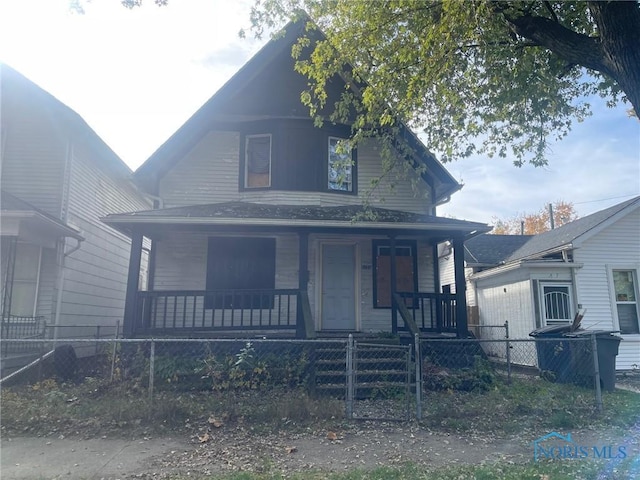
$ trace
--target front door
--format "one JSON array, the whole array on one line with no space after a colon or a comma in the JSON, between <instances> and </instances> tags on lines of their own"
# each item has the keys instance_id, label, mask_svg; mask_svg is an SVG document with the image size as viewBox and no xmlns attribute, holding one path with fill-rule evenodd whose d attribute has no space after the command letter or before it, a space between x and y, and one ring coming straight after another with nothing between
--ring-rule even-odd
<instances>
[{"instance_id":1,"label":"front door","mask_svg":"<svg viewBox=\"0 0 640 480\"><path fill-rule=\"evenodd\" d=\"M322 249L322 303L321 326L323 330L356 330L355 305L355 245L323 244Z\"/></svg>"}]
</instances>

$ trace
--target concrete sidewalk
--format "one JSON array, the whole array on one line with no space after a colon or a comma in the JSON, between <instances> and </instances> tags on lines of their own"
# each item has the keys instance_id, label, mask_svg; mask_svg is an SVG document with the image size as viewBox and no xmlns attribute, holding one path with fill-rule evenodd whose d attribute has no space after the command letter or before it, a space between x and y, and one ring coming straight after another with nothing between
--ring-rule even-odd
<instances>
[{"instance_id":1,"label":"concrete sidewalk","mask_svg":"<svg viewBox=\"0 0 640 480\"><path fill-rule=\"evenodd\" d=\"M3 438L0 443L0 476L2 480L63 478L68 479L115 479L131 477L138 473L149 472L152 459L180 453L190 448L186 441L168 438L131 440L117 439L72 439L19 437Z\"/></svg>"}]
</instances>

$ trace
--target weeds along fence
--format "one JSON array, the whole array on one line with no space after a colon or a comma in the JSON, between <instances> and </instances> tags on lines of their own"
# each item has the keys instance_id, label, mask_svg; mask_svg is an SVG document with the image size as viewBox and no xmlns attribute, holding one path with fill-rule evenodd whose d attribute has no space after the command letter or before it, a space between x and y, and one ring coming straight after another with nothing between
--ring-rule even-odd
<instances>
[{"instance_id":1,"label":"weeds along fence","mask_svg":"<svg viewBox=\"0 0 640 480\"><path fill-rule=\"evenodd\" d=\"M406 420L412 417L419 419L430 407L430 400L441 392L456 392L481 395L491 389L506 388L517 382L548 382L577 385L593 398L593 407L602 410L602 389L611 390L615 387L615 360L598 353L599 340L594 335L578 337L523 339L426 339L417 337L404 339L356 339L352 337L328 340L222 339L115 339L85 338L57 340L1 339L2 346L18 342L33 344L30 356L22 359L24 365L4 374L3 387L50 378L62 383L77 384L90 380L105 386L123 384L152 401L160 393L207 392L211 394L230 392L259 392L263 396L275 392L293 395L302 392L315 397L330 397L344 402L346 418L357 419ZM79 357L75 350L86 350L87 344L94 355ZM5 364L13 358L6 354L1 361Z\"/></svg>"}]
</instances>

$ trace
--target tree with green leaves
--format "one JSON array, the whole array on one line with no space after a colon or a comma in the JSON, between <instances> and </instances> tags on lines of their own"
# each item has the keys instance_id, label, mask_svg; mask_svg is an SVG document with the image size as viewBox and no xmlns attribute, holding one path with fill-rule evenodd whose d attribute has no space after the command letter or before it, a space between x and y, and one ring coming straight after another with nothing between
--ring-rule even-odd
<instances>
[{"instance_id":1,"label":"tree with green leaves","mask_svg":"<svg viewBox=\"0 0 640 480\"><path fill-rule=\"evenodd\" d=\"M293 16L299 19L305 11L315 23L308 22L310 31L317 25L326 35L326 40L314 43L311 34L294 49L298 71L309 77L309 89L301 97L320 120L354 124L354 141L364 136L397 127L399 120L426 134L426 145L437 151L442 161L479 154L514 158L515 164L545 165L550 143L566 136L574 121L580 121L590 114L589 98L595 95L605 97L610 106L626 101L635 112L640 111L640 8L637 1L603 2L450 0L256 0L251 15L253 32L258 36L277 29ZM337 75L347 80L347 86L337 104L327 105L327 86Z\"/></svg>"}]
</instances>

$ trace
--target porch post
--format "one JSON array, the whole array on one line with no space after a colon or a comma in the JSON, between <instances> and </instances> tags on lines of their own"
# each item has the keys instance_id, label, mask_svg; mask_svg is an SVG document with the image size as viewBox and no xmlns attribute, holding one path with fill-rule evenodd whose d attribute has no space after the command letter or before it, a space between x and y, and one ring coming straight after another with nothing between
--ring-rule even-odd
<instances>
[{"instance_id":1,"label":"porch post","mask_svg":"<svg viewBox=\"0 0 640 480\"><path fill-rule=\"evenodd\" d=\"M457 235L452 238L454 261L454 268L456 292L456 308L455 312L456 316L457 336L460 338L466 338L468 333L467 311L466 300L466 285L464 271L464 239L462 235Z\"/></svg>"},{"instance_id":2,"label":"porch post","mask_svg":"<svg viewBox=\"0 0 640 480\"><path fill-rule=\"evenodd\" d=\"M298 233L299 246L298 269L298 289L302 292L306 292L308 288L309 275L308 266L308 232L302 231ZM306 332L306 327L304 319L302 300L302 296L298 295L296 326L296 336L299 338L303 338L308 337L310 332Z\"/></svg>"},{"instance_id":3,"label":"porch post","mask_svg":"<svg viewBox=\"0 0 640 480\"><path fill-rule=\"evenodd\" d=\"M15 266L17 242L17 236L12 236L3 238L8 238L8 252L6 252L6 256L3 267L5 268L2 288L3 286L2 299L2 320L3 322L9 318L11 313L12 292L13 288ZM8 335L3 337L8 339Z\"/></svg>"},{"instance_id":4,"label":"porch post","mask_svg":"<svg viewBox=\"0 0 640 480\"><path fill-rule=\"evenodd\" d=\"M398 330L398 315L397 306L394 295L396 292L397 283L396 260L396 246L394 234L389 236L390 256L390 283L392 328L392 333L396 334Z\"/></svg>"},{"instance_id":5,"label":"porch post","mask_svg":"<svg viewBox=\"0 0 640 480\"><path fill-rule=\"evenodd\" d=\"M141 258L143 239L143 235L135 231L132 235L127 285L126 291L124 317L123 320L123 333L125 337L130 337L134 334L137 311L137 296L139 284L139 278L141 263Z\"/></svg>"}]
</instances>

